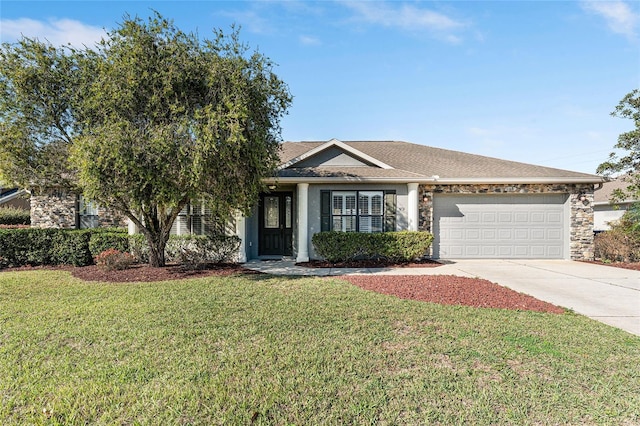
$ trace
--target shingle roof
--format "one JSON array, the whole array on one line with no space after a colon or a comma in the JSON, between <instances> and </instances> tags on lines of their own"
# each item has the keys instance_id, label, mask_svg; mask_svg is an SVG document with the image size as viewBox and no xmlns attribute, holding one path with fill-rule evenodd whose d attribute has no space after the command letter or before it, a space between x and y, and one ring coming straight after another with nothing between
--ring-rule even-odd
<instances>
[{"instance_id":1,"label":"shingle roof","mask_svg":"<svg viewBox=\"0 0 640 426\"><path fill-rule=\"evenodd\" d=\"M626 189L630 182L625 181L626 176L623 176L616 179L604 183L601 188L594 192L594 203L603 204L609 203L611 196L616 189ZM631 202L635 200L627 200L627 202Z\"/></svg>"},{"instance_id":2,"label":"shingle roof","mask_svg":"<svg viewBox=\"0 0 640 426\"><path fill-rule=\"evenodd\" d=\"M341 141L345 144L354 149L388 164L394 169L384 170L373 167L337 168L316 167L312 170L295 170L295 164L279 172L279 177L324 177L350 175L363 177L416 178L430 179L435 175L441 180L497 180L548 179L555 180L559 183L573 180L599 182L603 179L595 175L552 168L517 162L410 143L397 141ZM328 142L284 142L282 146L281 161L283 165Z\"/></svg>"}]
</instances>

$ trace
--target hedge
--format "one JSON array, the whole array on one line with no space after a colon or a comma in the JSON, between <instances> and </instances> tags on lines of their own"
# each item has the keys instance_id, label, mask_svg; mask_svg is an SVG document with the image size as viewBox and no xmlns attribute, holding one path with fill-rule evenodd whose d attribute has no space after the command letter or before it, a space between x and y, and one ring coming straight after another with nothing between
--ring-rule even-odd
<instances>
[{"instance_id":1,"label":"hedge","mask_svg":"<svg viewBox=\"0 0 640 426\"><path fill-rule=\"evenodd\" d=\"M93 229L77 230L55 229L27 228L25 229L0 229L0 267L15 267L27 265L35 266L42 265L54 265L67 264L77 266L85 266L93 263L93 258L98 252L92 251L92 247L97 251L100 247L115 248L104 241L111 240L126 241L127 235L116 229Z\"/></svg>"},{"instance_id":2,"label":"hedge","mask_svg":"<svg viewBox=\"0 0 640 426\"><path fill-rule=\"evenodd\" d=\"M93 232L89 241L89 250L93 258L94 257L103 252L110 249L114 249L123 252L129 252L129 236L125 230L125 232L117 231L106 231L102 232L98 231L99 232Z\"/></svg>"},{"instance_id":3,"label":"hedge","mask_svg":"<svg viewBox=\"0 0 640 426\"><path fill-rule=\"evenodd\" d=\"M30 211L23 209L11 207L0 207L0 225L30 225Z\"/></svg>"},{"instance_id":4,"label":"hedge","mask_svg":"<svg viewBox=\"0 0 640 426\"><path fill-rule=\"evenodd\" d=\"M0 229L0 268L9 267L67 264L77 266L84 266L93 264L95 257L105 251L111 249L131 253L138 262L148 263L148 246L144 235L128 235L124 229L114 228L97 228L81 230L27 228L25 229ZM196 268L212 263L231 262L235 260L240 243L239 237L222 235L206 236L195 236L191 235L179 236L171 235L166 248L167 262L182 263L185 267Z\"/></svg>"},{"instance_id":5,"label":"hedge","mask_svg":"<svg viewBox=\"0 0 640 426\"><path fill-rule=\"evenodd\" d=\"M92 263L92 258L89 248L90 231L84 230L70 230L30 228L28 229L0 229L0 266L7 267L30 265L34 266L41 265L49 265L68 264L76 266L84 266Z\"/></svg>"},{"instance_id":6,"label":"hedge","mask_svg":"<svg viewBox=\"0 0 640 426\"><path fill-rule=\"evenodd\" d=\"M374 233L363 233L330 231L313 234L312 241L317 253L328 261L333 262L356 260L375 260L382 259L394 262L409 261L421 258L426 254L433 240L433 235L427 232L409 231Z\"/></svg>"}]
</instances>

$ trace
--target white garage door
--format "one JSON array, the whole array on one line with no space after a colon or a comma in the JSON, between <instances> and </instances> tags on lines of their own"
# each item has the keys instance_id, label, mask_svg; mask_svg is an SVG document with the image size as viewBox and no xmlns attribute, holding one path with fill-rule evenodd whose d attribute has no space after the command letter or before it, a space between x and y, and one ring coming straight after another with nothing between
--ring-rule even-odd
<instances>
[{"instance_id":1,"label":"white garage door","mask_svg":"<svg viewBox=\"0 0 640 426\"><path fill-rule=\"evenodd\" d=\"M567 237L568 215L564 213L567 194L522 195L435 195L433 204L434 218L434 257L443 259L468 258L564 258Z\"/></svg>"}]
</instances>

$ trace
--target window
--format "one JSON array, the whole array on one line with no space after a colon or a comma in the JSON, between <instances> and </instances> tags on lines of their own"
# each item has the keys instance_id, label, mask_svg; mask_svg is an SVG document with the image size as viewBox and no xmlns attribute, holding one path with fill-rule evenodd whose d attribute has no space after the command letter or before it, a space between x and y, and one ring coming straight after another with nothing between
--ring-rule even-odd
<instances>
[{"instance_id":1,"label":"window","mask_svg":"<svg viewBox=\"0 0 640 426\"><path fill-rule=\"evenodd\" d=\"M214 233L215 229L214 222L209 208L202 202L194 202L186 205L179 214L174 223L171 230L171 234L182 235L188 234L203 235L208 235Z\"/></svg>"},{"instance_id":2,"label":"window","mask_svg":"<svg viewBox=\"0 0 640 426\"><path fill-rule=\"evenodd\" d=\"M395 208L396 200L394 191L321 191L321 230L326 231L330 230L346 232L379 232L395 230Z\"/></svg>"},{"instance_id":3,"label":"window","mask_svg":"<svg viewBox=\"0 0 640 426\"><path fill-rule=\"evenodd\" d=\"M78 227L81 229L91 228L95 228L99 226L98 211L98 206L93 202L86 200L82 195L78 195Z\"/></svg>"}]
</instances>

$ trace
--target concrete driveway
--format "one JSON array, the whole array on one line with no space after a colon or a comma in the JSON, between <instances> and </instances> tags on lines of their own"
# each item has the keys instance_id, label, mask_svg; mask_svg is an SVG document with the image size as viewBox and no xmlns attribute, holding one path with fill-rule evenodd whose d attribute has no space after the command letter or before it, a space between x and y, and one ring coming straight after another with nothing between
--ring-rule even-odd
<instances>
[{"instance_id":1,"label":"concrete driveway","mask_svg":"<svg viewBox=\"0 0 640 426\"><path fill-rule=\"evenodd\" d=\"M435 268L433 272L446 273L483 278L556 305L569 308L588 317L619 328L640 336L640 271L629 270L580 262L560 260L458 260L441 267Z\"/></svg>"}]
</instances>

